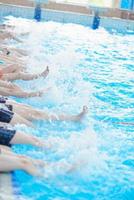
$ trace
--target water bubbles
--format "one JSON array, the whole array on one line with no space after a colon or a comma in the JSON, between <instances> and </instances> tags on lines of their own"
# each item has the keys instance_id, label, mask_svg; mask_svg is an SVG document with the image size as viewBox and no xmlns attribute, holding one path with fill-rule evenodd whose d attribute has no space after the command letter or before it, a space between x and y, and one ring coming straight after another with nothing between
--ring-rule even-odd
<instances>
[{"instance_id":1,"label":"water bubbles","mask_svg":"<svg viewBox=\"0 0 134 200\"><path fill-rule=\"evenodd\" d=\"M43 171L43 175L44 179L39 182L35 180L30 183L44 189L40 198L53 199L67 199L87 199L89 198L99 200L106 198L110 200L115 199L118 195L122 198L123 193L132 185L133 162L132 153L133 127L129 128L117 123L123 120L133 121L133 53L133 45L134 39L133 35L123 35L116 32L112 34L102 28L96 31L91 30L90 28L79 25L69 24L63 24L52 22L46 22L36 23L32 21L19 18L17 19L10 17L8 23L15 25L15 33L28 33L23 44L29 53L28 54L27 71L34 73L40 72L48 65L50 69L50 73L46 80L41 79L33 82L27 82L25 88L34 87L39 89L42 85L51 88L48 94L41 99L28 99L28 103L54 114L60 113L75 114L79 113L83 105L87 105L90 111L82 123L56 122L39 122L37 131L30 129L32 133L41 137L51 143L53 147L51 151L36 151L30 148L27 154L32 156L46 160L52 164ZM24 192L31 187L25 183L22 187ZM36 187L32 197L34 199L34 194L38 194ZM72 171L68 173L70 167L72 167ZM27 152L25 148L21 151ZM17 176L18 180L21 177Z\"/></svg>"}]
</instances>

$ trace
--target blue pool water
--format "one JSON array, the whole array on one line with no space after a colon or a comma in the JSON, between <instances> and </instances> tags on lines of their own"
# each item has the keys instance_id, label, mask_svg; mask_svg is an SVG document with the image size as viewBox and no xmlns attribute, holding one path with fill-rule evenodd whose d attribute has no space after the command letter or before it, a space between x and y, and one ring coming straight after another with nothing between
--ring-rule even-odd
<instances>
[{"instance_id":1,"label":"blue pool water","mask_svg":"<svg viewBox=\"0 0 134 200\"><path fill-rule=\"evenodd\" d=\"M134 123L134 45L134 35L117 33L116 31L110 33L102 28L98 30L94 31L87 27L73 24L63 24L52 22L36 23L28 20L11 18L9 21L17 26L15 33L31 31L29 35L23 38L25 42L22 47L29 51L29 56L27 60L27 71L34 73L42 71L46 65L50 65L50 74L46 80L40 79L28 82L18 81L19 85L26 89L36 90L44 87L51 87L47 95L41 98L17 99L18 101L27 103L35 107L43 109L53 113L61 113L76 114L81 110L83 105L88 105L89 111L82 123L60 122L45 122L41 121L35 122L36 129L28 128L24 126L17 126L17 130L22 130L40 137L44 140L52 142L53 146L52 150L42 150L27 146L13 146L14 150L19 153L25 154L34 158L40 158L45 161L53 162L58 161L69 163L77 166L74 172L67 174L66 170L52 165L48 168L42 170L42 178L34 178L20 171L15 172L14 177L15 192L20 199L31 200L130 200L134 199L134 159L133 155L134 147L133 143L134 139L134 125L121 125L119 122L125 122Z\"/></svg>"}]
</instances>

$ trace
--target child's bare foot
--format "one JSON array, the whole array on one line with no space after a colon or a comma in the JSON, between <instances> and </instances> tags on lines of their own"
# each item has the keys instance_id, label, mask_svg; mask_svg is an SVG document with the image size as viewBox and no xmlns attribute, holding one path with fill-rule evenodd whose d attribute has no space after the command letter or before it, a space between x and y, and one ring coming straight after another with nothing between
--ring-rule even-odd
<instances>
[{"instance_id":1,"label":"child's bare foot","mask_svg":"<svg viewBox=\"0 0 134 200\"><path fill-rule=\"evenodd\" d=\"M40 90L41 91L37 92L37 96L41 97L42 96L49 92L49 91L51 88L52 87L48 87L48 88Z\"/></svg>"},{"instance_id":2,"label":"child's bare foot","mask_svg":"<svg viewBox=\"0 0 134 200\"><path fill-rule=\"evenodd\" d=\"M28 163L27 162L34 164L36 166L44 166L44 161L39 159L33 159L29 157L21 155L18 155L19 158L24 160L23 161L24 163Z\"/></svg>"},{"instance_id":3,"label":"child's bare foot","mask_svg":"<svg viewBox=\"0 0 134 200\"><path fill-rule=\"evenodd\" d=\"M22 158L21 161L23 171L24 170L29 174L31 174L33 176L40 176L41 174L40 173L33 163L33 161L32 161L28 158L29 159L25 158Z\"/></svg>"},{"instance_id":4,"label":"child's bare foot","mask_svg":"<svg viewBox=\"0 0 134 200\"><path fill-rule=\"evenodd\" d=\"M48 75L49 73L49 67L47 66L45 70L45 71L42 72L41 77L42 75L45 79Z\"/></svg>"},{"instance_id":5,"label":"child's bare foot","mask_svg":"<svg viewBox=\"0 0 134 200\"><path fill-rule=\"evenodd\" d=\"M33 176L35 176L38 177L36 176L41 177L42 176L41 172L32 164L27 164L29 165L25 165L24 168L27 173Z\"/></svg>"},{"instance_id":6,"label":"child's bare foot","mask_svg":"<svg viewBox=\"0 0 134 200\"><path fill-rule=\"evenodd\" d=\"M129 122L131 123L127 122L117 122L117 124L127 125L130 126L128 125L134 126L134 123Z\"/></svg>"},{"instance_id":7,"label":"child's bare foot","mask_svg":"<svg viewBox=\"0 0 134 200\"><path fill-rule=\"evenodd\" d=\"M44 167L45 163L43 160L38 160L40 159L37 160L31 159L31 162L36 166Z\"/></svg>"},{"instance_id":8,"label":"child's bare foot","mask_svg":"<svg viewBox=\"0 0 134 200\"><path fill-rule=\"evenodd\" d=\"M45 142L38 139L35 139L36 142L35 143L36 147L38 147L44 150L51 149L53 145L49 142Z\"/></svg>"},{"instance_id":9,"label":"child's bare foot","mask_svg":"<svg viewBox=\"0 0 134 200\"><path fill-rule=\"evenodd\" d=\"M81 121L85 115L86 115L88 111L88 107L87 106L83 106L83 109L81 113L77 115L75 119L73 120L76 121Z\"/></svg>"}]
</instances>

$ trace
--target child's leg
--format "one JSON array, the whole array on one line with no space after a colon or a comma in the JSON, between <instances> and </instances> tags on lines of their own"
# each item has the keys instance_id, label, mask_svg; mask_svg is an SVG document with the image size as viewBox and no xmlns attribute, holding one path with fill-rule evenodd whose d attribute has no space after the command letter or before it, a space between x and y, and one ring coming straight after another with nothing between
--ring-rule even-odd
<instances>
[{"instance_id":1,"label":"child's leg","mask_svg":"<svg viewBox=\"0 0 134 200\"><path fill-rule=\"evenodd\" d=\"M45 147L45 142L41 141L41 139L36 137L32 135L29 135L23 132L16 132L14 136L10 142L10 144L28 144L33 145L39 147Z\"/></svg>"},{"instance_id":2,"label":"child's leg","mask_svg":"<svg viewBox=\"0 0 134 200\"><path fill-rule=\"evenodd\" d=\"M39 175L39 173L35 166L30 161L26 159L20 158L15 156L11 156L10 154L10 156L5 154L0 154L0 164L1 162L0 168L0 172L9 172L15 170L23 170L32 175L35 176Z\"/></svg>"},{"instance_id":3,"label":"child's leg","mask_svg":"<svg viewBox=\"0 0 134 200\"><path fill-rule=\"evenodd\" d=\"M10 122L11 125L20 124L25 124L25 125L33 127L33 124L31 122L17 114L18 113L14 113L14 114Z\"/></svg>"}]
</instances>

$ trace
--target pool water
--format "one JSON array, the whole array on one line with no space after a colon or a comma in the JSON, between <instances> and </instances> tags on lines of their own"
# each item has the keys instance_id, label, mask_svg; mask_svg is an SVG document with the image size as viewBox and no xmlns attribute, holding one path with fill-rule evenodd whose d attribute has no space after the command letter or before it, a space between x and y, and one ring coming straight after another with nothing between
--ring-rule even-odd
<instances>
[{"instance_id":1,"label":"pool water","mask_svg":"<svg viewBox=\"0 0 134 200\"><path fill-rule=\"evenodd\" d=\"M88 27L72 24L64 24L53 22L36 23L32 21L19 18L9 18L9 22L16 26L15 31L16 35L21 32L30 32L28 36L23 36L24 44L19 46L29 51L29 55L27 59L27 71L34 73L41 72L47 64L50 69L50 73L46 80L41 79L25 82L20 80L16 82L25 89L30 89L35 90L46 87L50 87L50 91L41 98L17 99L20 102L24 102L38 108L46 110L52 113L61 113L76 114L81 110L83 105L88 105L89 112L82 123L42 121L35 121L36 129L29 128L25 126L17 126L17 129L39 136L44 140L52 142L53 146L51 150L42 150L28 146L14 146L13 149L17 152L36 158L51 162L64 162L75 165L76 169L68 174L64 168L59 168L54 165L42 170L42 178L35 178L30 176L23 172L19 171L14 173L15 192L20 199L31 200L130 200L134 199L134 161L133 152L134 148L133 141L134 126L120 124L120 122L125 122L134 123L134 45L134 35L117 33L115 30L109 32L102 28L98 30L94 31ZM9 45L16 45L13 42Z\"/></svg>"}]
</instances>

